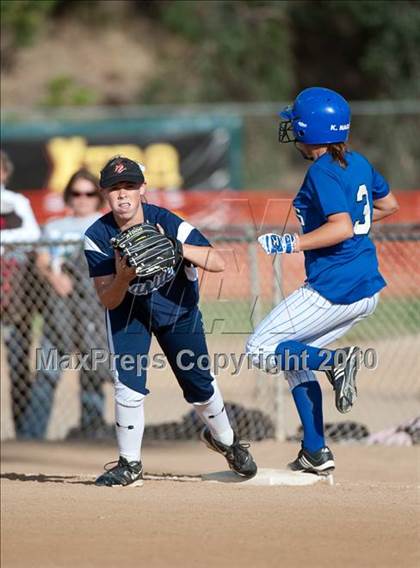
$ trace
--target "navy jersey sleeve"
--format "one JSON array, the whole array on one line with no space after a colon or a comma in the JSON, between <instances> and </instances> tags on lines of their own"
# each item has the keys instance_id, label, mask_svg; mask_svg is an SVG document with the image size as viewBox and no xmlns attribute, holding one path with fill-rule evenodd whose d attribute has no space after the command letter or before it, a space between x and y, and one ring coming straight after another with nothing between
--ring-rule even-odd
<instances>
[{"instance_id":1,"label":"navy jersey sleeve","mask_svg":"<svg viewBox=\"0 0 420 568\"><path fill-rule=\"evenodd\" d=\"M385 178L378 172L372 167L372 198L374 201L385 197L389 194L390 190L389 185Z\"/></svg>"},{"instance_id":2,"label":"navy jersey sleeve","mask_svg":"<svg viewBox=\"0 0 420 568\"><path fill-rule=\"evenodd\" d=\"M193 245L210 247L210 243L202 233L192 225L175 214L168 210L162 208L160 211L159 217L157 221L163 228L165 232L171 236L176 237L180 242Z\"/></svg>"},{"instance_id":3,"label":"navy jersey sleeve","mask_svg":"<svg viewBox=\"0 0 420 568\"><path fill-rule=\"evenodd\" d=\"M325 217L335 214L346 212L349 213L349 208L344 188L337 178L333 173L321 168L312 168L309 175L309 184L318 203L320 210Z\"/></svg>"},{"instance_id":4,"label":"navy jersey sleeve","mask_svg":"<svg viewBox=\"0 0 420 568\"><path fill-rule=\"evenodd\" d=\"M94 277L110 275L115 273L115 259L113 250L109 243L101 239L94 233L89 230L85 233L84 242L84 250L88 265L90 277Z\"/></svg>"}]
</instances>

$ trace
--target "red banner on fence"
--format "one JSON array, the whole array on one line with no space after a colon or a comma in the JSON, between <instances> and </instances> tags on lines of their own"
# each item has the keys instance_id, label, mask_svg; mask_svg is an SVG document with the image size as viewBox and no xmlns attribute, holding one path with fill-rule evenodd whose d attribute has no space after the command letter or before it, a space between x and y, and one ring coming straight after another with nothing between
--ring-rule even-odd
<instances>
[{"instance_id":1,"label":"red banner on fence","mask_svg":"<svg viewBox=\"0 0 420 568\"><path fill-rule=\"evenodd\" d=\"M187 191L178 190L164 191L152 190L146 194L148 202L168 208L198 226L217 230L229 226L237 227L251 225L257 228L267 225L283 227L296 224L296 220L291 207L293 196L279 191L234 191L230 190L218 191ZM41 224L51 218L65 215L66 211L61 194L44 190L37 190L24 192L30 198L37 219ZM420 190L407 192L396 192L400 207L399 211L382 222L387 223L420 223Z\"/></svg>"}]
</instances>

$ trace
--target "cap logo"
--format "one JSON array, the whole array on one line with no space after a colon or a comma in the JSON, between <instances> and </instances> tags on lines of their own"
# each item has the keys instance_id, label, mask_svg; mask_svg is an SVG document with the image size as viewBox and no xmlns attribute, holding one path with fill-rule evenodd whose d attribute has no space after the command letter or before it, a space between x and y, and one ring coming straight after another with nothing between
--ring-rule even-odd
<instances>
[{"instance_id":1,"label":"cap logo","mask_svg":"<svg viewBox=\"0 0 420 568\"><path fill-rule=\"evenodd\" d=\"M125 165L121 163L120 163L116 165L114 169L114 172L120 174L127 169Z\"/></svg>"}]
</instances>

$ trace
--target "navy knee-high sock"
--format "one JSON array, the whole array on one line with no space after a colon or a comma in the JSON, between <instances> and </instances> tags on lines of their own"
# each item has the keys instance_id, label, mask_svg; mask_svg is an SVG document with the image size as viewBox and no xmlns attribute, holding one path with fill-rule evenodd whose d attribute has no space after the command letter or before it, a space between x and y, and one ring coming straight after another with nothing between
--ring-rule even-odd
<instances>
[{"instance_id":1,"label":"navy knee-high sock","mask_svg":"<svg viewBox=\"0 0 420 568\"><path fill-rule=\"evenodd\" d=\"M293 389L292 394L300 417L304 432L303 447L312 452L316 451L325 446L323 423L322 400L322 394L318 381L310 381L298 385Z\"/></svg>"}]
</instances>

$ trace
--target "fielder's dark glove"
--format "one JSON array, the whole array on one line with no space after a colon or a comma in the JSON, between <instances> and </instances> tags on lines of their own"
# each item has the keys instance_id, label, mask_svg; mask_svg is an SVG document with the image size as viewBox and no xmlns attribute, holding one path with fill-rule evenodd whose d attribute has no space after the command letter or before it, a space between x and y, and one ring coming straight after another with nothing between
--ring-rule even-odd
<instances>
[{"instance_id":1,"label":"fielder's dark glove","mask_svg":"<svg viewBox=\"0 0 420 568\"><path fill-rule=\"evenodd\" d=\"M149 280L161 275L171 276L175 276L177 268L183 260L182 244L176 239L161 233L157 227L150 223L142 223L131 227L121 232L115 237L111 239L111 245L116 249L120 251L121 256L125 257L128 265L136 268L136 274L140 279ZM163 280L168 281L170 277Z\"/></svg>"}]
</instances>

